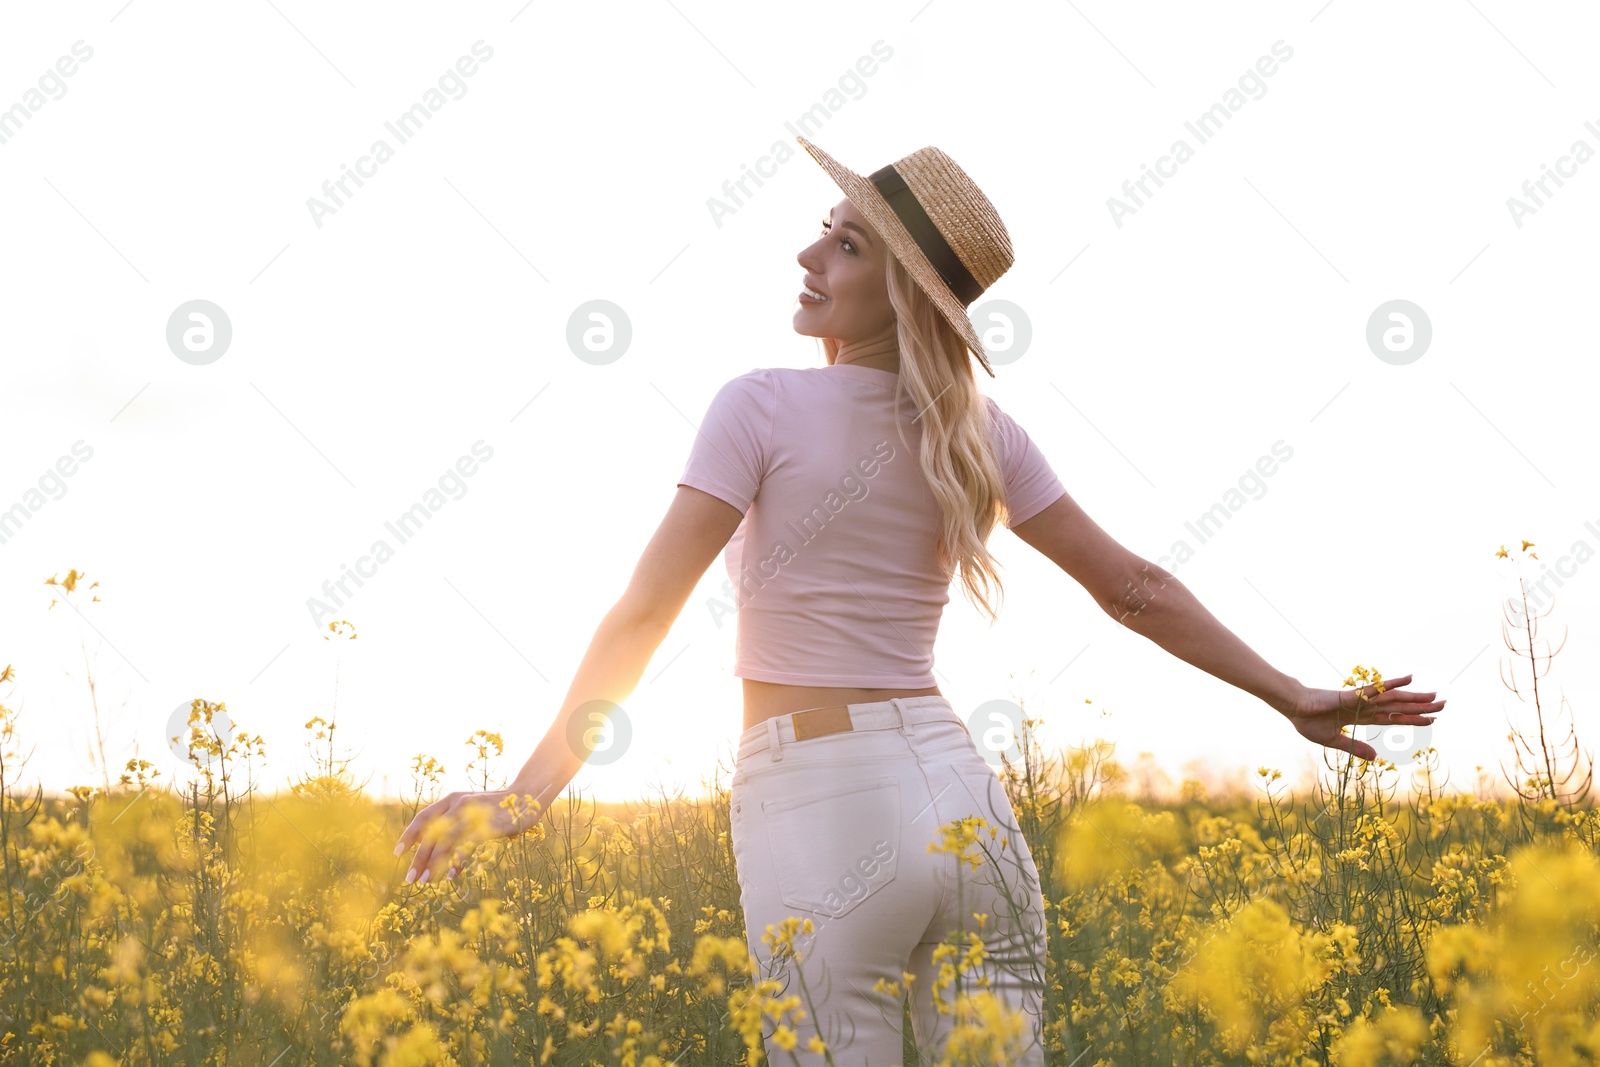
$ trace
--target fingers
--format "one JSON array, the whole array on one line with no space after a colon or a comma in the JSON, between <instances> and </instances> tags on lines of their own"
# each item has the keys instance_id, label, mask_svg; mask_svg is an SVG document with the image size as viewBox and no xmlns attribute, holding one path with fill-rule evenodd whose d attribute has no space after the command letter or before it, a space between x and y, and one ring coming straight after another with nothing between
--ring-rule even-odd
<instances>
[{"instance_id":1,"label":"fingers","mask_svg":"<svg viewBox=\"0 0 1600 1067\"><path fill-rule=\"evenodd\" d=\"M1372 746L1349 734L1343 733L1342 728L1330 737L1320 736L1311 736L1311 739L1325 747L1350 753L1363 760L1372 761L1378 753Z\"/></svg>"},{"instance_id":2,"label":"fingers","mask_svg":"<svg viewBox=\"0 0 1600 1067\"><path fill-rule=\"evenodd\" d=\"M406 870L405 885L409 885L420 876L427 872L427 867L434 852L434 846L430 840L424 840L411 858L410 869ZM402 856L414 840L432 825L430 821L420 825L414 821L405 829L412 841L402 839L395 847L395 856Z\"/></svg>"},{"instance_id":3,"label":"fingers","mask_svg":"<svg viewBox=\"0 0 1600 1067\"><path fill-rule=\"evenodd\" d=\"M395 852L396 857L400 855L415 843L425 827L439 814L449 809L452 802L458 794L451 793L421 809L401 833Z\"/></svg>"},{"instance_id":4,"label":"fingers","mask_svg":"<svg viewBox=\"0 0 1600 1067\"><path fill-rule=\"evenodd\" d=\"M427 882L431 877L430 867L432 860L432 847L419 849L404 879L404 884L410 884L414 881Z\"/></svg>"},{"instance_id":5,"label":"fingers","mask_svg":"<svg viewBox=\"0 0 1600 1067\"><path fill-rule=\"evenodd\" d=\"M1373 747L1352 737L1346 736L1341 736L1330 747L1336 748L1351 753L1361 760L1374 761L1378 753Z\"/></svg>"},{"instance_id":6,"label":"fingers","mask_svg":"<svg viewBox=\"0 0 1600 1067\"><path fill-rule=\"evenodd\" d=\"M414 881L419 885L438 880L444 876L453 876L460 866L455 857L454 843L440 842L420 849L405 878L405 884L410 884Z\"/></svg>"},{"instance_id":7,"label":"fingers","mask_svg":"<svg viewBox=\"0 0 1600 1067\"><path fill-rule=\"evenodd\" d=\"M450 806L455 794L439 801L420 812L402 836L401 852L409 839L417 843L417 849L403 884L422 884L436 879L441 859L448 859L453 856L456 844L460 835L458 821L453 817Z\"/></svg>"},{"instance_id":8,"label":"fingers","mask_svg":"<svg viewBox=\"0 0 1600 1067\"><path fill-rule=\"evenodd\" d=\"M473 852L476 844L486 838L491 816L484 804L475 801L468 795L453 795L464 797L418 829L419 845L404 884L437 882L442 878L455 876Z\"/></svg>"},{"instance_id":9,"label":"fingers","mask_svg":"<svg viewBox=\"0 0 1600 1067\"><path fill-rule=\"evenodd\" d=\"M1440 706L1436 704L1426 704L1414 708L1373 710L1366 713L1367 717L1361 721L1384 722L1407 722L1426 718L1428 722L1432 722L1432 717L1442 713Z\"/></svg>"},{"instance_id":10,"label":"fingers","mask_svg":"<svg viewBox=\"0 0 1600 1067\"><path fill-rule=\"evenodd\" d=\"M1366 700L1359 702L1368 706L1392 703L1437 703L1438 708L1434 710L1442 709L1446 701L1435 701L1438 692L1405 691L1403 687L1413 679L1411 673L1392 679L1383 680L1384 691L1377 694L1375 685L1360 687L1356 691L1366 696Z\"/></svg>"},{"instance_id":11,"label":"fingers","mask_svg":"<svg viewBox=\"0 0 1600 1067\"><path fill-rule=\"evenodd\" d=\"M1350 690L1366 698L1368 702L1383 699L1390 696L1398 697L1403 694L1396 692L1412 681L1413 675L1408 673L1394 678L1385 678L1378 682L1357 686ZM1382 694L1377 688L1382 685ZM1436 694L1429 693L1430 698Z\"/></svg>"},{"instance_id":12,"label":"fingers","mask_svg":"<svg viewBox=\"0 0 1600 1067\"><path fill-rule=\"evenodd\" d=\"M1444 700L1417 705L1413 707L1397 707L1369 706L1361 709L1361 722L1387 720L1397 717L1401 719L1412 719L1422 716L1432 716L1441 714L1445 704Z\"/></svg>"},{"instance_id":13,"label":"fingers","mask_svg":"<svg viewBox=\"0 0 1600 1067\"><path fill-rule=\"evenodd\" d=\"M1388 689L1383 693L1357 701L1357 709L1362 713L1415 715L1439 713L1444 709L1447 700L1436 700L1437 692L1404 691L1398 688ZM1422 706L1408 708L1403 711L1387 711L1376 710L1398 704L1414 704ZM1408 680L1409 676L1396 681Z\"/></svg>"},{"instance_id":14,"label":"fingers","mask_svg":"<svg viewBox=\"0 0 1600 1067\"><path fill-rule=\"evenodd\" d=\"M536 814L516 819L502 810L505 806L499 792L485 793L453 793L422 810L402 833L395 850L397 857L413 844L418 848L404 882L421 884L456 875L479 843L492 838L512 835L537 821Z\"/></svg>"},{"instance_id":15,"label":"fingers","mask_svg":"<svg viewBox=\"0 0 1600 1067\"><path fill-rule=\"evenodd\" d=\"M1385 694L1373 702L1377 704L1394 703L1425 703L1434 702L1437 696L1437 692L1397 691ZM1445 701L1437 701L1442 705Z\"/></svg>"},{"instance_id":16,"label":"fingers","mask_svg":"<svg viewBox=\"0 0 1600 1067\"><path fill-rule=\"evenodd\" d=\"M424 841L418 848L413 858L405 878L405 884L409 884L414 881L427 882L432 876L431 870L438 847L438 843L433 841Z\"/></svg>"},{"instance_id":17,"label":"fingers","mask_svg":"<svg viewBox=\"0 0 1600 1067\"><path fill-rule=\"evenodd\" d=\"M1380 681L1352 687L1349 691L1365 695L1370 698L1378 695L1378 685L1382 686L1385 693L1401 688L1412 680L1413 675L1408 674L1397 677L1380 679Z\"/></svg>"}]
</instances>

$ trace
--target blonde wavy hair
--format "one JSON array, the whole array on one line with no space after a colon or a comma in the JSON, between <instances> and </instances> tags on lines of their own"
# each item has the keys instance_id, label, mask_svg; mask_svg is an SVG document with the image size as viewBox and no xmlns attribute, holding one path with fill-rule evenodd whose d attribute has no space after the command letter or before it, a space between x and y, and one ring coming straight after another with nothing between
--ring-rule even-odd
<instances>
[{"instance_id":1,"label":"blonde wavy hair","mask_svg":"<svg viewBox=\"0 0 1600 1067\"><path fill-rule=\"evenodd\" d=\"M943 516L937 550L940 564L947 574L959 572L965 596L993 622L999 616L987 597L991 583L1003 603L1004 589L999 573L1000 564L985 545L995 526L1007 517L1003 493L1003 478L991 445L990 416L984 396L977 389L976 376L965 340L947 321L896 257L887 257L888 296L895 312L900 364L895 400L897 417L904 394L912 396L923 428L918 460ZM829 364L834 361L840 344L836 339L822 338ZM899 426L902 445L906 444L904 423Z\"/></svg>"}]
</instances>

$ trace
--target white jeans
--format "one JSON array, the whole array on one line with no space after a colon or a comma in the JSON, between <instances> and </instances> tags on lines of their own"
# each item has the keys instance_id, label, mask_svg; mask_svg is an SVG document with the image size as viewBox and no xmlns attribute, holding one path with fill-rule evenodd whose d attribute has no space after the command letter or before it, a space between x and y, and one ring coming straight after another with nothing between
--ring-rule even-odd
<instances>
[{"instance_id":1,"label":"white jeans","mask_svg":"<svg viewBox=\"0 0 1600 1067\"><path fill-rule=\"evenodd\" d=\"M952 932L964 946L966 930L981 934L990 991L1013 1011L1026 1012L1026 1055L1012 1063L1041 1067L1046 933L1039 877L1003 786L945 697L924 696L848 705L849 730L796 740L792 715L777 716L741 734L730 790L731 837L749 946L759 965L757 977L783 981L782 997L800 994L807 1017L795 1026L800 1038L792 1053L804 1067L825 1063L805 1045L819 1034L841 1067L895 1067L903 1062L900 1000L872 990L879 977L904 986L902 971L911 972L913 1035L924 1050L941 1052L953 1018L933 1007L930 990L939 972L932 953ZM980 838L991 853L976 870L948 852L928 852L945 823L981 815L1000 835ZM762 934L788 916L812 920L814 933L794 941L801 959L774 957ZM775 1024L769 1017L764 1023L765 1048L773 1062L790 1063L790 1055L770 1041ZM971 974L961 976L966 991L978 992ZM987 914L981 926L972 913Z\"/></svg>"}]
</instances>

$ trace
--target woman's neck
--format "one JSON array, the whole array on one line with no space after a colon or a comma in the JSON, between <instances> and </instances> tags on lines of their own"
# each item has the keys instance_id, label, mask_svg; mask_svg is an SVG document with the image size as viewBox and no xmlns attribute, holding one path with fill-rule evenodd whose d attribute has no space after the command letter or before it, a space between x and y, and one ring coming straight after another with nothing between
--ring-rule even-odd
<instances>
[{"instance_id":1,"label":"woman's neck","mask_svg":"<svg viewBox=\"0 0 1600 1067\"><path fill-rule=\"evenodd\" d=\"M900 362L897 338L890 336L859 342L841 342L833 361L834 365L849 363L878 369L899 374Z\"/></svg>"}]
</instances>

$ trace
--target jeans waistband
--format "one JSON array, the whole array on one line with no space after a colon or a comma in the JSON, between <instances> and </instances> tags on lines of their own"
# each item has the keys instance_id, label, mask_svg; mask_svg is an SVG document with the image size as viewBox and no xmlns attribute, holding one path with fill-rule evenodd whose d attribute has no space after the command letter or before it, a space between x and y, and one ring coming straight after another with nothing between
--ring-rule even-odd
<instances>
[{"instance_id":1,"label":"jeans waistband","mask_svg":"<svg viewBox=\"0 0 1600 1067\"><path fill-rule=\"evenodd\" d=\"M784 746L838 733L892 729L898 729L911 736L916 724L939 721L962 722L947 698L941 695L924 695L803 710L774 716L740 734L736 760L741 761L760 752L770 750L773 761L781 759Z\"/></svg>"}]
</instances>

